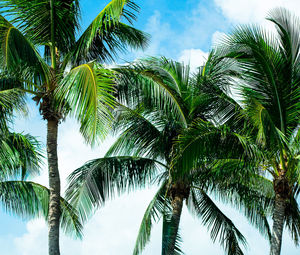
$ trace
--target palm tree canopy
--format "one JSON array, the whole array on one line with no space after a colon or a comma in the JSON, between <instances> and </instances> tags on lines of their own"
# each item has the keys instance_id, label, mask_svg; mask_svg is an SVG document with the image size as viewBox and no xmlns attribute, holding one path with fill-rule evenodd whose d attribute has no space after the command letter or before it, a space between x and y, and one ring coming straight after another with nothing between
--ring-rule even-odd
<instances>
[{"instance_id":1,"label":"palm tree canopy","mask_svg":"<svg viewBox=\"0 0 300 255\"><path fill-rule=\"evenodd\" d=\"M247 159L247 153L252 153L255 148L248 148L244 158L236 152L228 154L230 146L237 146L240 150L244 150L244 137L238 135L225 126L218 127L206 121L213 118L220 123L233 118L236 108L241 108L227 93L227 86L234 71L226 68L227 62L216 58L212 53L204 67L200 67L196 73L191 75L188 66L162 58L152 58L136 62L131 65L114 69L118 74L118 88L116 95L120 103L115 111L114 131L118 134L117 140L108 151L105 157L91 161L73 172L69 177L70 185L67 192L67 197L75 207L79 209L84 220L100 205L104 203L106 199L125 191L144 186L151 181L159 184L160 188L145 212L136 243L134 254L140 254L150 239L152 223L164 217L164 236L172 235L172 225L170 219L172 212L172 194L176 185L182 183L186 186L185 198L190 211L200 217L209 230L213 241L218 240L224 247L228 254L243 254L239 244L246 244L244 237L236 228L231 220L223 214L206 192L215 193L224 202L235 204L239 210L243 209L246 216L252 224L260 228L264 235L269 236L270 232L265 212L269 209L272 202L271 194L266 196L263 189L258 186L247 187L246 183L240 184L235 176L235 171L229 171L232 164L243 165L243 160ZM188 161L190 150L184 156L180 151L187 152L179 146L184 144L183 138L184 132L191 133L191 129L201 138L195 144L199 143L201 148L208 148L213 144L211 151L198 151L200 155L206 155L198 161L198 165L193 164L190 171L179 177L173 169L179 169L179 163L174 161L174 156L183 157ZM176 232L175 252L180 253L180 238ZM227 164L228 182L224 183L223 167ZM267 190L271 183L261 181ZM219 151L217 147L223 143L223 150ZM168 247L168 243L163 241L163 246ZM177 139L179 147L173 144ZM224 139L228 133L231 138ZM228 190L230 186L230 195L228 198ZM230 157L227 162L225 156ZM241 179L246 175L240 175Z\"/></svg>"},{"instance_id":2,"label":"palm tree canopy","mask_svg":"<svg viewBox=\"0 0 300 255\"><path fill-rule=\"evenodd\" d=\"M112 0L91 23L86 30L81 33L79 25L80 9L79 1L67 1L63 0L47 1L22 1L9 0L1 2L0 29L0 60L7 73L5 78L13 78L20 81L24 90L35 95L34 100L40 104L40 110L46 119L52 117L61 119L70 111L81 123L81 131L88 142L95 141L97 137L101 137L105 135L112 117L110 112L114 105L114 101L111 95L113 91L113 80L114 74L103 67L99 62L110 61L116 57L118 52L124 52L129 48L143 48L147 46L148 35L130 26L135 19L139 8L133 1L125 0ZM43 55L40 54L41 49L45 49ZM52 60L50 68L50 57Z\"/></svg>"}]
</instances>

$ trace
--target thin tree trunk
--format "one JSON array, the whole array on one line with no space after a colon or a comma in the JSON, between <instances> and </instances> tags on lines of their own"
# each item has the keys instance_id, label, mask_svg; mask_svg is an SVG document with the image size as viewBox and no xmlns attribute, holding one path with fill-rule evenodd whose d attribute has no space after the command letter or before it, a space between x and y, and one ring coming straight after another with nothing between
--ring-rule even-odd
<instances>
[{"instance_id":1,"label":"thin tree trunk","mask_svg":"<svg viewBox=\"0 0 300 255\"><path fill-rule=\"evenodd\" d=\"M49 179L50 197L49 204L48 227L49 232L48 237L49 255L60 255L59 240L60 217L61 213L60 208L60 178L58 168L57 145L58 121L49 119L51 120L47 120L47 149L48 163Z\"/></svg>"},{"instance_id":2,"label":"thin tree trunk","mask_svg":"<svg viewBox=\"0 0 300 255\"><path fill-rule=\"evenodd\" d=\"M171 221L167 224L170 224L168 228L168 234L164 234L163 238L163 242L162 251L162 255L170 255L174 254L175 247L176 241L176 237L178 233L179 226L182 210L184 198L181 194L177 195L175 194L173 198L171 206L172 206L172 212Z\"/></svg>"},{"instance_id":3,"label":"thin tree trunk","mask_svg":"<svg viewBox=\"0 0 300 255\"><path fill-rule=\"evenodd\" d=\"M275 199L275 206L273 216L273 225L271 242L271 246L270 255L280 255L281 250L282 238L284 224L285 204L285 199L283 198L278 194L276 194Z\"/></svg>"}]
</instances>

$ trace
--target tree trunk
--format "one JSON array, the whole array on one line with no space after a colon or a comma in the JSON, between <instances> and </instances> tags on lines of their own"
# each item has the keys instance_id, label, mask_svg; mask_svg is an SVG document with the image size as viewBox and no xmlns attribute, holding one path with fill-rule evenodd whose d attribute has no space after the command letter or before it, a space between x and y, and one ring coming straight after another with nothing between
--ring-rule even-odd
<instances>
[{"instance_id":1,"label":"tree trunk","mask_svg":"<svg viewBox=\"0 0 300 255\"><path fill-rule=\"evenodd\" d=\"M285 208L286 207L284 198L278 194L276 194L275 199L275 206L273 216L273 225L271 242L271 246L270 255L280 255L281 250L282 238L284 224L284 220Z\"/></svg>"},{"instance_id":2,"label":"tree trunk","mask_svg":"<svg viewBox=\"0 0 300 255\"><path fill-rule=\"evenodd\" d=\"M48 160L49 182L50 193L49 204L48 227L48 235L49 255L60 255L59 240L60 218L61 213L60 208L60 178L58 168L57 146L58 120L47 119L47 152Z\"/></svg>"},{"instance_id":3,"label":"tree trunk","mask_svg":"<svg viewBox=\"0 0 300 255\"><path fill-rule=\"evenodd\" d=\"M163 233L163 238L162 255L170 255L174 254L175 247L176 241L176 237L178 232L179 226L182 210L184 198L185 197L181 195L183 194L175 194L172 201L172 214L170 222L166 224L169 224L168 229L168 233Z\"/></svg>"}]
</instances>

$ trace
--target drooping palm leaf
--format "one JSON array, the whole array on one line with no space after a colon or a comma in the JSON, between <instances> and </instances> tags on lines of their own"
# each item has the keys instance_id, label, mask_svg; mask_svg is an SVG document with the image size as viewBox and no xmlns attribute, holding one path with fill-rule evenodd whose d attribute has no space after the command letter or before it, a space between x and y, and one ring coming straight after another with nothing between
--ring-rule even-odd
<instances>
[{"instance_id":1,"label":"drooping palm leaf","mask_svg":"<svg viewBox=\"0 0 300 255\"><path fill-rule=\"evenodd\" d=\"M18 177L24 179L24 178L38 173L41 162L42 157L40 145L36 139L30 135L25 135L18 133L13 133L9 132L0 132L0 167L1 171L0 178L2 180L6 180L12 177Z\"/></svg>"},{"instance_id":2,"label":"drooping palm leaf","mask_svg":"<svg viewBox=\"0 0 300 255\"><path fill-rule=\"evenodd\" d=\"M13 213L26 219L31 219L39 217L43 217L46 221L48 216L49 202L49 190L45 187L39 184L31 182L23 181L6 181L4 182L0 182L0 200L3 205L5 210L9 212ZM71 205L66 202L62 197L61 199L61 209L62 213L61 222L61 226L66 233L81 237L82 233L81 234L82 227L80 222L78 219L77 213Z\"/></svg>"},{"instance_id":3,"label":"drooping palm leaf","mask_svg":"<svg viewBox=\"0 0 300 255\"><path fill-rule=\"evenodd\" d=\"M236 254L237 255L242 255L243 253L240 247L239 243L246 245L246 241L244 237L229 218L224 214L221 211L209 197L207 194L200 190L192 189L190 198L188 201L188 206L192 212L196 213L197 216L202 218L203 224L208 227L211 232L211 237L214 243L218 239L220 243L225 249L227 254L230 255Z\"/></svg>"},{"instance_id":4,"label":"drooping palm leaf","mask_svg":"<svg viewBox=\"0 0 300 255\"><path fill-rule=\"evenodd\" d=\"M103 205L107 199L112 198L117 194L121 194L125 192L144 187L150 183L154 176L156 176L162 164L159 162L151 159L135 157L110 157L93 160L87 163L73 172L69 177L69 186L66 193L66 198L79 212L84 222L95 208Z\"/></svg>"},{"instance_id":5,"label":"drooping palm leaf","mask_svg":"<svg viewBox=\"0 0 300 255\"><path fill-rule=\"evenodd\" d=\"M73 114L81 123L81 132L87 141L94 142L97 136L103 138L106 134L111 122L112 116L110 111L114 108L115 104L112 94L113 90L113 73L110 71L95 63L91 62L91 63L84 64L72 69L62 81L56 92L59 101L68 104Z\"/></svg>"},{"instance_id":6,"label":"drooping palm leaf","mask_svg":"<svg viewBox=\"0 0 300 255\"><path fill-rule=\"evenodd\" d=\"M141 254L147 244L150 240L151 233L152 227L153 222L158 222L158 221L165 213L170 212L171 208L170 203L165 197L165 194L166 190L165 185L162 185L149 204L144 214L139 230L136 241L135 246L133 253L135 255Z\"/></svg>"},{"instance_id":7,"label":"drooping palm leaf","mask_svg":"<svg viewBox=\"0 0 300 255\"><path fill-rule=\"evenodd\" d=\"M162 255L174 254L175 255L180 255L184 254L181 248L182 240L178 230L174 225L173 221L172 220L172 214L170 210L169 211L165 210L163 217L163 221L162 240ZM175 238L175 243L173 248L171 244L171 243Z\"/></svg>"},{"instance_id":8,"label":"drooping palm leaf","mask_svg":"<svg viewBox=\"0 0 300 255\"><path fill-rule=\"evenodd\" d=\"M106 154L106 156L118 155L122 155L145 156L149 158L155 158L162 157L161 153L163 144L160 142L161 136L159 129L165 123L161 123L161 119L156 115L151 113L147 114L143 108L134 111L127 107L119 105L116 109L116 114L113 127L116 133L118 133L120 129L124 132L119 136L116 141L109 149Z\"/></svg>"},{"instance_id":9,"label":"drooping palm leaf","mask_svg":"<svg viewBox=\"0 0 300 255\"><path fill-rule=\"evenodd\" d=\"M3 69L6 69L15 76L18 77L22 76L22 80L32 81L38 84L48 81L49 71L47 65L43 61L37 51L28 39L15 27L10 23L2 16L0 14L0 61Z\"/></svg>"}]
</instances>

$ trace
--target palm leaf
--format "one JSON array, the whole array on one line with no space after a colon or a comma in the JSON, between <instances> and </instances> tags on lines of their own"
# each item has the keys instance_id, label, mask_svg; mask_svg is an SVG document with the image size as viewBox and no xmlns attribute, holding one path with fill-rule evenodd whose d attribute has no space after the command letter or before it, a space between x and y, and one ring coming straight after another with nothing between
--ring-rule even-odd
<instances>
[{"instance_id":1,"label":"palm leaf","mask_svg":"<svg viewBox=\"0 0 300 255\"><path fill-rule=\"evenodd\" d=\"M125 157L109 157L92 160L76 170L69 176L69 185L66 193L66 197L74 207L78 210L83 221L86 220L96 207L102 206L108 198L113 198L117 194L121 194L125 192L141 188L150 183L157 174L159 169L163 165L159 162L148 158L130 157L123 156Z\"/></svg>"},{"instance_id":2,"label":"palm leaf","mask_svg":"<svg viewBox=\"0 0 300 255\"><path fill-rule=\"evenodd\" d=\"M116 141L109 149L106 154L106 156L119 155L127 155L144 156L151 158L157 158L158 156L162 156L161 153L162 145L160 141L161 135L159 128L163 126L164 123L161 123L161 119L156 114L152 113L148 114L144 112L144 108L133 110L125 106L119 105L116 109L116 116L114 122L113 128L116 133L122 132L122 134L118 137Z\"/></svg>"},{"instance_id":3,"label":"palm leaf","mask_svg":"<svg viewBox=\"0 0 300 255\"><path fill-rule=\"evenodd\" d=\"M71 70L62 81L56 92L57 97L61 105L68 104L71 109L72 114L81 122L81 126L80 130L87 141L94 142L99 135L101 139L106 135L107 131L110 127L112 116L110 110L114 108L115 104L112 94L113 90L113 73L94 63L87 63L79 66Z\"/></svg>"},{"instance_id":4,"label":"palm leaf","mask_svg":"<svg viewBox=\"0 0 300 255\"><path fill-rule=\"evenodd\" d=\"M175 228L172 223L170 210L169 212L164 213L163 223L162 240L162 255L172 254L176 255L180 255L184 254L180 247L182 243L182 240L180 235L179 230L175 231L175 242L174 249L172 248L171 250L170 246L170 242L168 242L172 239L174 239L174 228Z\"/></svg>"},{"instance_id":5,"label":"palm leaf","mask_svg":"<svg viewBox=\"0 0 300 255\"><path fill-rule=\"evenodd\" d=\"M285 215L285 223L287 228L290 233L293 240L296 246L300 245L299 244L300 230L300 211L297 202L294 198L292 198L288 206L286 206Z\"/></svg>"},{"instance_id":6,"label":"palm leaf","mask_svg":"<svg viewBox=\"0 0 300 255\"><path fill-rule=\"evenodd\" d=\"M26 219L30 219L38 217L44 217L46 221L48 217L49 201L49 197L50 191L45 187L41 185L31 182L17 181L7 181L3 182L0 182L0 200L3 205L5 210L9 212L13 213ZM77 215L76 211L61 197L61 209L62 213L61 222L61 226L67 234L73 234L76 236L81 237L82 233L81 232L82 227Z\"/></svg>"},{"instance_id":7,"label":"palm leaf","mask_svg":"<svg viewBox=\"0 0 300 255\"><path fill-rule=\"evenodd\" d=\"M57 47L60 52L65 53L74 46L76 31L79 27L78 20L80 13L78 0L57 0L53 1L53 20L51 16L51 5L49 0L32 0L28 1L24 0L3 0L0 5L3 13L11 17L13 23L17 24L19 28L25 35L28 38L36 45L48 45L52 42L51 33L51 25L54 24L54 29L55 47Z\"/></svg>"},{"instance_id":8,"label":"palm leaf","mask_svg":"<svg viewBox=\"0 0 300 255\"><path fill-rule=\"evenodd\" d=\"M2 67L6 69L11 73L13 77L22 77L23 80L33 81L37 84L41 84L46 81L48 81L49 71L47 65L45 64L35 48L27 38L23 36L21 32L4 18L4 17L0 15L0 60Z\"/></svg>"},{"instance_id":9,"label":"palm leaf","mask_svg":"<svg viewBox=\"0 0 300 255\"><path fill-rule=\"evenodd\" d=\"M12 177L20 177L23 179L30 175L34 175L38 173L40 169L41 159L42 159L41 148L39 142L33 137L29 135L25 135L17 133L6 132L2 133L1 131L0 136L1 140L0 145L0 167L1 171L0 178L2 180L6 180Z\"/></svg>"},{"instance_id":10,"label":"palm leaf","mask_svg":"<svg viewBox=\"0 0 300 255\"><path fill-rule=\"evenodd\" d=\"M166 191L165 184L163 184L155 195L154 197L149 204L145 212L141 223L140 226L133 253L135 255L141 254L147 244L150 240L151 233L152 227L153 222L158 222L159 218L164 215L166 211L171 210L170 202L165 198L165 193Z\"/></svg>"},{"instance_id":11,"label":"palm leaf","mask_svg":"<svg viewBox=\"0 0 300 255\"><path fill-rule=\"evenodd\" d=\"M112 0L98 15L79 38L74 49L70 55L72 62L78 64L97 59L99 61L112 60L117 51L125 51L127 45L134 48L144 48L147 44L148 36L142 32L121 22L122 16L130 22L136 19L135 12L139 10L138 6L131 0Z\"/></svg>"},{"instance_id":12,"label":"palm leaf","mask_svg":"<svg viewBox=\"0 0 300 255\"><path fill-rule=\"evenodd\" d=\"M208 196L207 194L200 190L192 189L190 197L188 201L188 205L189 209L202 219L203 224L208 227L211 232L211 239L215 242L218 238L220 243L224 248L227 254L236 254L241 255L243 254L242 250L239 245L239 242L245 246L246 245L246 241L244 237L229 218L221 212L221 211Z\"/></svg>"}]
</instances>

